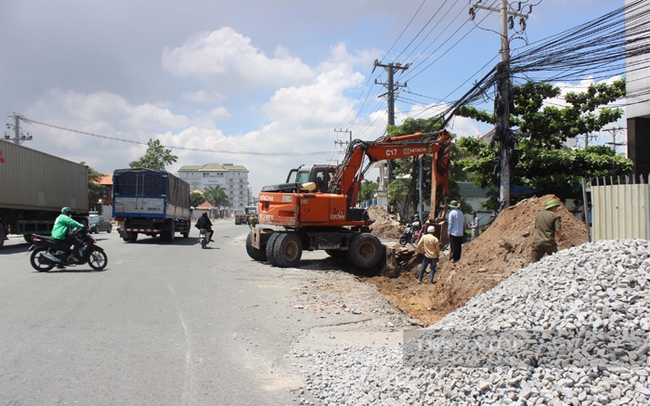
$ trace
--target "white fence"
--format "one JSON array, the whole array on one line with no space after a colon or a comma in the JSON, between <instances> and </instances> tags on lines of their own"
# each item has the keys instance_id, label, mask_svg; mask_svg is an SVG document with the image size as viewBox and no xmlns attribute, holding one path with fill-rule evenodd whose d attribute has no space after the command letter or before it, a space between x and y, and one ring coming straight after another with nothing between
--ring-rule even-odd
<instances>
[{"instance_id":1,"label":"white fence","mask_svg":"<svg viewBox=\"0 0 650 406\"><path fill-rule=\"evenodd\" d=\"M592 209L592 240L603 240L637 238L650 240L650 186L642 176L637 184L635 177L607 177L591 179L591 185L590 189Z\"/></svg>"}]
</instances>

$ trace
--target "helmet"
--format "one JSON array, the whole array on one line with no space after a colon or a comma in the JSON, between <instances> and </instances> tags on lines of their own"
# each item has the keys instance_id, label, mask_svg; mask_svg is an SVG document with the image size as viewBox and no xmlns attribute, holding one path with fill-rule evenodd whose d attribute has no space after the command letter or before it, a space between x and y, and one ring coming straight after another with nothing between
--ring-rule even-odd
<instances>
[{"instance_id":1,"label":"helmet","mask_svg":"<svg viewBox=\"0 0 650 406\"><path fill-rule=\"evenodd\" d=\"M556 200L552 199L554 200L548 200L545 206L545 210L547 210L554 207L559 206L560 206L560 203Z\"/></svg>"},{"instance_id":2,"label":"helmet","mask_svg":"<svg viewBox=\"0 0 650 406\"><path fill-rule=\"evenodd\" d=\"M72 209L71 208L66 206L61 209L61 213L65 214L69 214L72 213Z\"/></svg>"}]
</instances>

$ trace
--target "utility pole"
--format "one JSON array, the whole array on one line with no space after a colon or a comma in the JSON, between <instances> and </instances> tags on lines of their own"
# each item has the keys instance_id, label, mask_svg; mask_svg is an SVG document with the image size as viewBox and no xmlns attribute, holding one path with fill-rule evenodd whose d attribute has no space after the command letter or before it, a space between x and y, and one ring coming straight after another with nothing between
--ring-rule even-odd
<instances>
[{"instance_id":1,"label":"utility pole","mask_svg":"<svg viewBox=\"0 0 650 406\"><path fill-rule=\"evenodd\" d=\"M399 63L380 64L378 60L374 60L373 72L378 67L384 68L388 74L388 79L387 83L379 83L375 78L375 84L380 84L386 87L387 92L378 97L385 97L386 95L388 107L387 121L388 125L395 125L395 112L394 108L395 100L395 93L398 92L400 87L407 87L407 82L402 85L394 82L394 75L396 71L405 71L411 66L410 62L403 66ZM380 179L378 193L378 205L384 209L388 210L387 196L384 187L384 177L387 175L387 185L392 180L392 165L387 161L383 161L376 164L379 166L380 174ZM385 174L387 166L388 168L387 174L386 174Z\"/></svg>"},{"instance_id":2,"label":"utility pole","mask_svg":"<svg viewBox=\"0 0 650 406\"><path fill-rule=\"evenodd\" d=\"M400 86L399 82L395 84L394 81L394 75L396 71L405 71L411 66L410 62L403 66L399 63L380 64L377 59L374 62L373 73L376 67L381 67L385 69L388 74L388 83L379 83L376 79L374 84L381 84L387 88L387 92L379 96L380 97L387 96L388 108L388 114L387 121L389 125L395 125L395 115L394 110L395 94L399 89L401 87L407 87L407 82Z\"/></svg>"},{"instance_id":3,"label":"utility pole","mask_svg":"<svg viewBox=\"0 0 650 406\"><path fill-rule=\"evenodd\" d=\"M474 19L477 9L500 13L501 39L501 62L497 68L498 93L495 99L495 114L500 117L495 127L495 134L500 143L500 211L510 206L510 192L511 182L510 163L511 145L509 120L510 116L509 106L511 101L510 96L510 46L509 29L514 28L514 18L518 16L522 32L526 27L526 20L532 11L532 5L529 5L528 13L520 13L521 2L517 2L518 6L516 10L508 4L508 0L501 0L500 9L481 5L482 0L478 0L469 10L470 18Z\"/></svg>"},{"instance_id":4,"label":"utility pole","mask_svg":"<svg viewBox=\"0 0 650 406\"><path fill-rule=\"evenodd\" d=\"M28 140L32 140L32 135L28 132L24 132L20 130L20 121L21 119L25 120L25 118L18 114L14 113L11 117L15 118L14 119L14 123L12 127L8 122L6 125L7 129L12 129L13 126L14 133L13 139L5 130L4 137L6 140L10 140L19 145L23 142Z\"/></svg>"},{"instance_id":5,"label":"utility pole","mask_svg":"<svg viewBox=\"0 0 650 406\"><path fill-rule=\"evenodd\" d=\"M618 143L616 142L617 138L617 135L619 131L625 130L624 128L620 127L616 127L612 128L606 129L601 130L604 131L609 132L612 138L612 142L608 142L607 144L612 146L615 152L616 152L617 147L620 146L627 145L624 143Z\"/></svg>"},{"instance_id":6,"label":"utility pole","mask_svg":"<svg viewBox=\"0 0 650 406\"><path fill-rule=\"evenodd\" d=\"M349 135L349 141L342 141L337 139L334 143L341 146L345 145L349 145L352 141L352 131L350 130L342 130L344 129L337 130L335 127L334 132L339 133L348 133Z\"/></svg>"}]
</instances>

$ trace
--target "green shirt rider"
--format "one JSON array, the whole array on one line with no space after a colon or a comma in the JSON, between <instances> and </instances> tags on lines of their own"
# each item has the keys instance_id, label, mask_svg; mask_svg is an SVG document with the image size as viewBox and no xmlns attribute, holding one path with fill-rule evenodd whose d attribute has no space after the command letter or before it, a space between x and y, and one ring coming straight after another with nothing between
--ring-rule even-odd
<instances>
[{"instance_id":1,"label":"green shirt rider","mask_svg":"<svg viewBox=\"0 0 650 406\"><path fill-rule=\"evenodd\" d=\"M83 243L73 235L69 233L70 228L85 228L85 226L71 218L72 213L72 209L66 206L61 209L61 213L57 218L51 234L52 238L62 241L69 247L72 245L74 246L68 257L68 262L79 262L80 254L79 250Z\"/></svg>"}]
</instances>

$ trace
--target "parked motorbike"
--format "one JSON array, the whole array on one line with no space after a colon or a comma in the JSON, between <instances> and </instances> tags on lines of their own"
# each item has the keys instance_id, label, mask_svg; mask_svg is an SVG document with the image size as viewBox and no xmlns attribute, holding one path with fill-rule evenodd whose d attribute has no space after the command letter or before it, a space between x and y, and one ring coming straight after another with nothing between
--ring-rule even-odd
<instances>
[{"instance_id":1,"label":"parked motorbike","mask_svg":"<svg viewBox=\"0 0 650 406\"><path fill-rule=\"evenodd\" d=\"M209 240L207 236L207 231L205 228L201 228L199 231L199 243L202 249L208 248L207 247Z\"/></svg>"},{"instance_id":2,"label":"parked motorbike","mask_svg":"<svg viewBox=\"0 0 650 406\"><path fill-rule=\"evenodd\" d=\"M48 236L37 235L35 234L31 236L32 245L28 251L33 251L30 257L30 262L33 268L40 272L47 272L56 266L60 268L65 267L87 264L94 270L101 271L107 266L108 260L107 256L103 249L95 244L95 239L91 237L85 229L77 229L74 233L81 241L83 245L80 249L81 256L77 262L71 262L67 259L70 253L70 247L64 242Z\"/></svg>"},{"instance_id":3,"label":"parked motorbike","mask_svg":"<svg viewBox=\"0 0 650 406\"><path fill-rule=\"evenodd\" d=\"M420 228L412 224L408 224L405 228L402 234L399 239L399 243L404 246L408 243L415 245L419 240L421 236L421 232Z\"/></svg>"},{"instance_id":4,"label":"parked motorbike","mask_svg":"<svg viewBox=\"0 0 650 406\"><path fill-rule=\"evenodd\" d=\"M402 234L399 239L399 243L404 246L410 241L412 236L412 231L411 226L409 223L404 229Z\"/></svg>"}]
</instances>

